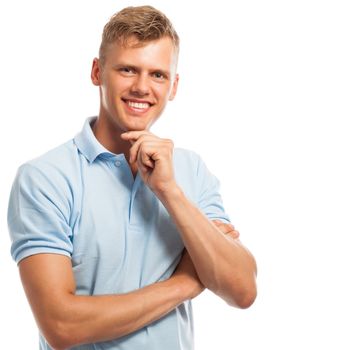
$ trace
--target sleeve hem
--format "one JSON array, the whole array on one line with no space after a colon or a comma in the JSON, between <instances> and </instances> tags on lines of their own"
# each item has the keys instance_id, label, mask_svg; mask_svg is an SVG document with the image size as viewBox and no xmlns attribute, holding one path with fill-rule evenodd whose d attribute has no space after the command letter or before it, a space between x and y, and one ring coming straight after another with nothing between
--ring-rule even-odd
<instances>
[{"instance_id":1,"label":"sleeve hem","mask_svg":"<svg viewBox=\"0 0 350 350\"><path fill-rule=\"evenodd\" d=\"M231 222L229 218L227 217L220 216L214 215L207 215L207 217L210 221L214 220L218 220L223 222L224 223L231 224Z\"/></svg>"},{"instance_id":2,"label":"sleeve hem","mask_svg":"<svg viewBox=\"0 0 350 350\"><path fill-rule=\"evenodd\" d=\"M34 248L30 249L27 249L13 258L17 264L19 264L21 260L30 256L38 254L57 254L66 256L70 258L71 258L71 254L67 251L61 249L53 248Z\"/></svg>"}]
</instances>

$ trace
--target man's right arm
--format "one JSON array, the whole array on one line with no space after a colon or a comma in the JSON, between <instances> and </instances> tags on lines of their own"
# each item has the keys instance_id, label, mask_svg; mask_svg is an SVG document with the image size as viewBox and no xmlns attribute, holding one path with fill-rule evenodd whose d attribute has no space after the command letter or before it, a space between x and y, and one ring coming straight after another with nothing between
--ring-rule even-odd
<instances>
[{"instance_id":1,"label":"man's right arm","mask_svg":"<svg viewBox=\"0 0 350 350\"><path fill-rule=\"evenodd\" d=\"M187 252L185 252L174 274L167 280L153 284L126 294L112 295L84 296L75 294L75 284L71 261L68 257L57 254L39 254L30 256L22 260L19 265L20 274L25 291L40 331L51 346L57 350L64 349L83 344L112 340L133 332L161 318L186 300L193 298L202 292L203 287L198 278L191 260Z\"/></svg>"}]
</instances>

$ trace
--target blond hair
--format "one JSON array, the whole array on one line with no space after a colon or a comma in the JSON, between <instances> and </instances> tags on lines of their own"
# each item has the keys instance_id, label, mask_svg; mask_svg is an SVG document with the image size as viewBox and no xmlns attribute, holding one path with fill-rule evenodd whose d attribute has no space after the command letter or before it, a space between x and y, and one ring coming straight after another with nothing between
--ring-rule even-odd
<instances>
[{"instance_id":1,"label":"blond hair","mask_svg":"<svg viewBox=\"0 0 350 350\"><path fill-rule=\"evenodd\" d=\"M112 16L107 24L104 26L101 43L99 51L99 57L102 64L104 63L105 57L106 47L110 44L117 42L121 43L125 45L130 37L136 37L139 45L147 42L165 37L169 37L178 53L179 47L179 37L169 19L160 11L150 6L139 6L137 7L127 7Z\"/></svg>"}]
</instances>

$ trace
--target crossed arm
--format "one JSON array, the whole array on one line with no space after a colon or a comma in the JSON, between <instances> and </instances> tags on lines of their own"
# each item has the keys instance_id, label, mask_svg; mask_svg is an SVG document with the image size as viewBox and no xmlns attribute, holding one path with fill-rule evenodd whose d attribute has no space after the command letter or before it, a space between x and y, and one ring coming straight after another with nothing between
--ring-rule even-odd
<instances>
[{"instance_id":1,"label":"crossed arm","mask_svg":"<svg viewBox=\"0 0 350 350\"><path fill-rule=\"evenodd\" d=\"M256 296L256 265L254 257L238 240L229 239L214 225L207 218L185 195L177 183L174 175L172 158L173 144L171 140L160 138L146 130L144 131L131 131L121 134L122 139L130 141L131 145L129 160L131 164L136 164L143 180L156 195L166 208L176 225L202 284L225 300L230 305L245 308L252 304Z\"/></svg>"},{"instance_id":2,"label":"crossed arm","mask_svg":"<svg viewBox=\"0 0 350 350\"><path fill-rule=\"evenodd\" d=\"M256 287L255 283L256 267L254 258L238 239L238 232L230 225L210 220L194 205L189 201L175 182L171 167L172 161L172 143L167 140L160 139L147 132L130 132L122 137L133 142L130 151L130 164L136 164L144 182L148 185L165 206L179 230L186 249L176 271L168 280L159 282L129 293L117 295L85 296L76 295L76 288L70 259L62 255L48 254L34 255L22 260L19 265L20 273L23 285L38 325L45 338L54 349L60 350L83 344L112 340L131 333L161 318L186 300L194 298L206 288L210 289L232 305L243 308L249 307L256 297Z\"/></svg>"},{"instance_id":3,"label":"crossed arm","mask_svg":"<svg viewBox=\"0 0 350 350\"><path fill-rule=\"evenodd\" d=\"M186 250L174 274L168 279L129 293L117 295L81 296L75 294L75 283L70 259L66 256L55 254L40 254L31 256L22 260L19 265L20 274L25 291L40 331L51 346L57 350L65 349L82 344L112 340L133 332L157 320L185 301L194 298L203 291L204 287L198 277L193 264ZM218 222L214 222L220 229L222 234L233 239L237 237L238 233L231 225L223 224Z\"/></svg>"}]
</instances>

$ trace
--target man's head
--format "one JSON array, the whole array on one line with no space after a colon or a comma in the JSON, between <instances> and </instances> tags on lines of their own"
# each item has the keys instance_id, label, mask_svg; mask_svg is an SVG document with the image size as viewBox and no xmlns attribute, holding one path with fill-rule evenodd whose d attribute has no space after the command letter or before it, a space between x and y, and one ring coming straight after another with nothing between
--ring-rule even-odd
<instances>
[{"instance_id":1,"label":"man's head","mask_svg":"<svg viewBox=\"0 0 350 350\"><path fill-rule=\"evenodd\" d=\"M148 130L163 112L168 100L172 100L175 96L178 82L178 77L176 70L179 47L179 38L171 24L164 14L149 6L127 7L113 16L104 28L100 49L99 58L94 59L91 75L93 84L100 87L100 102L99 125L104 125L104 129L111 133L129 130Z\"/></svg>"},{"instance_id":2,"label":"man's head","mask_svg":"<svg viewBox=\"0 0 350 350\"><path fill-rule=\"evenodd\" d=\"M179 37L168 18L160 11L150 6L140 6L138 7L128 7L113 15L105 26L102 35L102 39L99 51L99 58L102 66L105 60L106 51L109 45L117 42L123 46L127 45L129 38L137 39L137 45L141 46L151 41L160 39L164 37L169 37L173 44L177 55L178 54L179 48Z\"/></svg>"}]
</instances>

